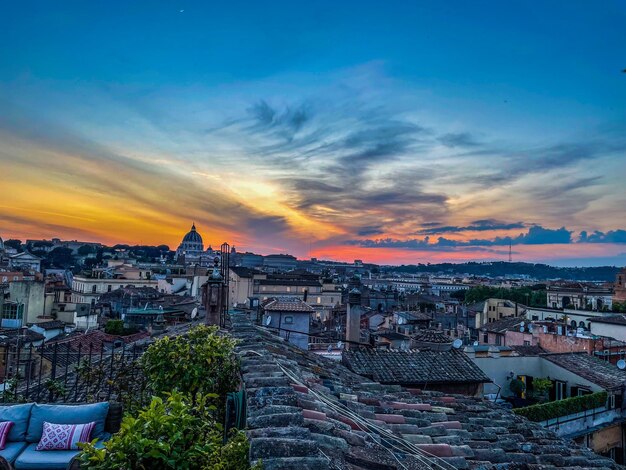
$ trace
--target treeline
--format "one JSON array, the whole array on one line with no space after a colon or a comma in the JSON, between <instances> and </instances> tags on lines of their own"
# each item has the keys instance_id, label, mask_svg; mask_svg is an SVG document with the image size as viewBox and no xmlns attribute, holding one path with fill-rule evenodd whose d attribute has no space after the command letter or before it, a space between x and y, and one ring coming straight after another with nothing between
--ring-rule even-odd
<instances>
[{"instance_id":1,"label":"treeline","mask_svg":"<svg viewBox=\"0 0 626 470\"><path fill-rule=\"evenodd\" d=\"M537 280L552 279L559 279L577 281L603 281L613 282L620 267L610 266L586 267L558 267L549 265L518 262L488 262L482 263L472 262L458 264L452 263L426 264L393 266L384 267L385 271L390 272L415 274L424 273L432 274L465 275L499 277L508 276L519 277L526 276Z\"/></svg>"},{"instance_id":2,"label":"treeline","mask_svg":"<svg viewBox=\"0 0 626 470\"><path fill-rule=\"evenodd\" d=\"M490 298L495 298L508 300L528 306L537 307L547 307L547 295L544 284L531 287L507 288L480 286L474 287L465 291L460 291L454 294L458 298L468 304L478 303Z\"/></svg>"}]
</instances>

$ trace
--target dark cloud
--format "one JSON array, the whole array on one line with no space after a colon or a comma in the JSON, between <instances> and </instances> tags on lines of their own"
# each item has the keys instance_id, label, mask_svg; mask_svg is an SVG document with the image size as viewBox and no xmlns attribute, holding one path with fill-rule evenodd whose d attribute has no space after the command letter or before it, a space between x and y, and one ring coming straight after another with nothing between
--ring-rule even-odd
<instances>
[{"instance_id":1,"label":"dark cloud","mask_svg":"<svg viewBox=\"0 0 626 470\"><path fill-rule=\"evenodd\" d=\"M589 234L587 231L581 231L579 241L582 243L626 243L626 230L619 229L617 230L612 230L607 232L595 231Z\"/></svg>"},{"instance_id":2,"label":"dark cloud","mask_svg":"<svg viewBox=\"0 0 626 470\"><path fill-rule=\"evenodd\" d=\"M474 220L470 225L464 226L431 226L427 228L419 230L414 234L429 235L445 233L457 233L469 231L507 230L523 228L526 226L522 222L508 223L503 222L493 219Z\"/></svg>"},{"instance_id":3,"label":"dark cloud","mask_svg":"<svg viewBox=\"0 0 626 470\"><path fill-rule=\"evenodd\" d=\"M571 231L564 228L554 229L544 228L540 226L531 226L527 233L523 233L516 237L498 237L491 239L473 239L466 241L453 240L443 237L438 237L434 243L428 235L422 239L395 239L391 238L377 239L351 240L346 241L345 244L366 247L391 248L398 248L420 250L439 250L452 249L462 247L484 247L514 245L559 244L567 244L572 243Z\"/></svg>"},{"instance_id":4,"label":"dark cloud","mask_svg":"<svg viewBox=\"0 0 626 470\"><path fill-rule=\"evenodd\" d=\"M379 235L384 233L383 227L379 226L365 226L367 227L362 227L357 230L356 233L359 236L366 236Z\"/></svg>"}]
</instances>

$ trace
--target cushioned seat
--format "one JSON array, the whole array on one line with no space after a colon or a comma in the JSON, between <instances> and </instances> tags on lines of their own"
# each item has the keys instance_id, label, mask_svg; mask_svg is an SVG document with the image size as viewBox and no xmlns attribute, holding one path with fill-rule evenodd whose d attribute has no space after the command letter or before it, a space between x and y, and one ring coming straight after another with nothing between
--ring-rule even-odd
<instances>
[{"instance_id":1,"label":"cushioned seat","mask_svg":"<svg viewBox=\"0 0 626 470\"><path fill-rule=\"evenodd\" d=\"M34 443L27 446L25 450L18 456L13 465L16 470L65 470L72 458L81 451L73 450L66 451L62 450L44 451L36 451L37 444ZM102 447L103 443L100 440L95 446Z\"/></svg>"},{"instance_id":2,"label":"cushioned seat","mask_svg":"<svg viewBox=\"0 0 626 470\"><path fill-rule=\"evenodd\" d=\"M0 456L2 457L10 463L13 463L21 451L27 446L27 442L7 442L4 449L0 451Z\"/></svg>"},{"instance_id":3,"label":"cushioned seat","mask_svg":"<svg viewBox=\"0 0 626 470\"><path fill-rule=\"evenodd\" d=\"M102 438L105 428L105 423L109 408L109 402L98 403L74 406L68 405L44 404L35 404L32 408L25 441L32 443L38 443L42 436L43 426L44 420L50 423L63 424L81 424L94 421L96 424L92 434L92 438Z\"/></svg>"}]
</instances>

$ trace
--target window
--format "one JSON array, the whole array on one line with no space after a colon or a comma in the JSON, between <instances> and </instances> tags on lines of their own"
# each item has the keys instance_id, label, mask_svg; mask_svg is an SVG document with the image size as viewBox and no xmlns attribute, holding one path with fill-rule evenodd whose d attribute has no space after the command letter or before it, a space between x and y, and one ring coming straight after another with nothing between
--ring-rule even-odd
<instances>
[{"instance_id":1,"label":"window","mask_svg":"<svg viewBox=\"0 0 626 470\"><path fill-rule=\"evenodd\" d=\"M524 340L524 346L530 346L530 341L526 340Z\"/></svg>"},{"instance_id":2,"label":"window","mask_svg":"<svg viewBox=\"0 0 626 470\"><path fill-rule=\"evenodd\" d=\"M500 335L496 335L496 344L497 346L501 346L502 344L502 336Z\"/></svg>"},{"instance_id":3,"label":"window","mask_svg":"<svg viewBox=\"0 0 626 470\"><path fill-rule=\"evenodd\" d=\"M94 285L92 287L92 293L96 293L97 291L97 287L98 286Z\"/></svg>"},{"instance_id":4,"label":"window","mask_svg":"<svg viewBox=\"0 0 626 470\"><path fill-rule=\"evenodd\" d=\"M320 304L321 302L321 297L317 297L317 303Z\"/></svg>"},{"instance_id":5,"label":"window","mask_svg":"<svg viewBox=\"0 0 626 470\"><path fill-rule=\"evenodd\" d=\"M107 288L107 292L111 292L112 290L112 285L108 285Z\"/></svg>"},{"instance_id":6,"label":"window","mask_svg":"<svg viewBox=\"0 0 626 470\"><path fill-rule=\"evenodd\" d=\"M287 292L291 292L291 287L289 286L286 287Z\"/></svg>"},{"instance_id":7,"label":"window","mask_svg":"<svg viewBox=\"0 0 626 470\"><path fill-rule=\"evenodd\" d=\"M293 324L293 316L285 316L284 319L284 324Z\"/></svg>"}]
</instances>

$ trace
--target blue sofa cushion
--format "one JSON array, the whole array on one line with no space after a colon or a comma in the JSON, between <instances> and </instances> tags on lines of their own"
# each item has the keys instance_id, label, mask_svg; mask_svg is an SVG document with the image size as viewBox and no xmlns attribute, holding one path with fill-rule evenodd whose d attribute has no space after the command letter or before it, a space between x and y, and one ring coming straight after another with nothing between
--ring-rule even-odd
<instances>
[{"instance_id":1,"label":"blue sofa cushion","mask_svg":"<svg viewBox=\"0 0 626 470\"><path fill-rule=\"evenodd\" d=\"M14 424L9 433L7 438L8 442L21 442L25 441L28 428L31 411L35 403L30 403L28 404L24 404L8 406L0 406L0 421L12 421Z\"/></svg>"},{"instance_id":2,"label":"blue sofa cushion","mask_svg":"<svg viewBox=\"0 0 626 470\"><path fill-rule=\"evenodd\" d=\"M92 433L92 438L101 438L104 432L106 417L108 413L109 405L108 401L99 403L82 405L75 405L35 404L32 409L28 431L26 437L26 441L30 443L36 443L41 439L44 420L50 423L63 424L82 424L94 421L96 424Z\"/></svg>"},{"instance_id":3,"label":"blue sofa cushion","mask_svg":"<svg viewBox=\"0 0 626 470\"><path fill-rule=\"evenodd\" d=\"M14 463L14 468L17 470L65 470L72 458L80 452L75 450L37 451L36 448L37 444L33 443L28 445L24 451L18 456ZM100 441L96 443L96 447L102 447L103 443Z\"/></svg>"},{"instance_id":4,"label":"blue sofa cushion","mask_svg":"<svg viewBox=\"0 0 626 470\"><path fill-rule=\"evenodd\" d=\"M22 450L28 445L26 442L8 442L3 450L0 450L0 456L7 460L9 463L13 463Z\"/></svg>"}]
</instances>

